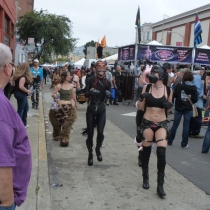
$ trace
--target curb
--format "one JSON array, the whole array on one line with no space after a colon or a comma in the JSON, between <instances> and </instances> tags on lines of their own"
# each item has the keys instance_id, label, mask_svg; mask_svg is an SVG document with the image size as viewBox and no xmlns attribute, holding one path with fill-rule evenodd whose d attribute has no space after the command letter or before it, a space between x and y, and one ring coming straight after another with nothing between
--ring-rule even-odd
<instances>
[{"instance_id":1,"label":"curb","mask_svg":"<svg viewBox=\"0 0 210 210\"><path fill-rule=\"evenodd\" d=\"M42 96L39 98L41 99L39 103L39 121L38 130L39 128L38 135L38 161L38 166L37 185L36 189L37 195L37 205L36 209L38 210L40 209L41 210L46 209L44 210L49 210L51 209L49 181L48 164L47 154L46 141L45 131L44 116L44 112Z\"/></svg>"}]
</instances>

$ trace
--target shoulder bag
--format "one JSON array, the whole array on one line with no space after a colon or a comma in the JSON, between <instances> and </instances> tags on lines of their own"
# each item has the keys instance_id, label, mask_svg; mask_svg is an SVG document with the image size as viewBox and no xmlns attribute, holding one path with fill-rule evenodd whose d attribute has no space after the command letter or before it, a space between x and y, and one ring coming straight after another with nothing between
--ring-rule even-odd
<instances>
[{"instance_id":1,"label":"shoulder bag","mask_svg":"<svg viewBox=\"0 0 210 210\"><path fill-rule=\"evenodd\" d=\"M192 102L191 98L185 93L189 101L192 106L193 112L192 117L197 117L198 115L197 108L196 107Z\"/></svg>"}]
</instances>

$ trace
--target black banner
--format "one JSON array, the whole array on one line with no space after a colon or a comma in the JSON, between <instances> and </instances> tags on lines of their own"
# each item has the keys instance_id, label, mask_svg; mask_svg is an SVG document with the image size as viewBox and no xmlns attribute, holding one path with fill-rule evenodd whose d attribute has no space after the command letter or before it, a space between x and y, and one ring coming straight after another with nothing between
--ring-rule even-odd
<instances>
[{"instance_id":1,"label":"black banner","mask_svg":"<svg viewBox=\"0 0 210 210\"><path fill-rule=\"evenodd\" d=\"M151 61L152 62L160 62L179 63L188 64L192 63L192 49L194 48L184 47L167 46L161 45L138 45L137 60L143 60L147 59Z\"/></svg>"},{"instance_id":2,"label":"black banner","mask_svg":"<svg viewBox=\"0 0 210 210\"><path fill-rule=\"evenodd\" d=\"M208 49L196 48L195 51L195 55L194 62L195 64L206 65L210 65L210 49Z\"/></svg>"},{"instance_id":3,"label":"black banner","mask_svg":"<svg viewBox=\"0 0 210 210\"><path fill-rule=\"evenodd\" d=\"M134 61L135 59L135 45L128 45L130 46L126 46L118 48L118 61Z\"/></svg>"}]
</instances>

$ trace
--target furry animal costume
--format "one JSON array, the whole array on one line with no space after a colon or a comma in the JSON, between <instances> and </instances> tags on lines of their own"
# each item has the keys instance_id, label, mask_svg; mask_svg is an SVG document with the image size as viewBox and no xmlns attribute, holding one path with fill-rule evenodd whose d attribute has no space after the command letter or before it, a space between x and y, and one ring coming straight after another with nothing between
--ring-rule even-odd
<instances>
[{"instance_id":1,"label":"furry animal costume","mask_svg":"<svg viewBox=\"0 0 210 210\"><path fill-rule=\"evenodd\" d=\"M63 105L58 105L58 111L56 113L56 118L58 122L61 126L60 139L60 146L68 146L69 142L69 140L71 128L77 117L77 113L75 108L70 104L61 104Z\"/></svg>"},{"instance_id":2,"label":"furry animal costume","mask_svg":"<svg viewBox=\"0 0 210 210\"><path fill-rule=\"evenodd\" d=\"M60 136L61 128L61 127L57 119L56 120L56 116L57 110L50 109L49 114L49 119L52 125L53 129L53 134L52 134L54 139L57 140L59 139L56 139Z\"/></svg>"}]
</instances>

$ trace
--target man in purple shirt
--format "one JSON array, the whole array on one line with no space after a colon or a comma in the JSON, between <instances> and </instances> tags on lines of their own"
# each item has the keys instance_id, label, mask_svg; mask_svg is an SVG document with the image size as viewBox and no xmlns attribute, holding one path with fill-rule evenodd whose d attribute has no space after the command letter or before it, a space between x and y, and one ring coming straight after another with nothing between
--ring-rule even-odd
<instances>
[{"instance_id":1,"label":"man in purple shirt","mask_svg":"<svg viewBox=\"0 0 210 210\"><path fill-rule=\"evenodd\" d=\"M13 106L5 96L3 90L12 75L12 56L10 48L0 42L0 102L1 100L0 107L0 210L14 210L16 206L20 206L24 201L26 197L28 185L30 180L32 164L31 159L31 151L29 142L26 130L19 116Z\"/></svg>"}]
</instances>

